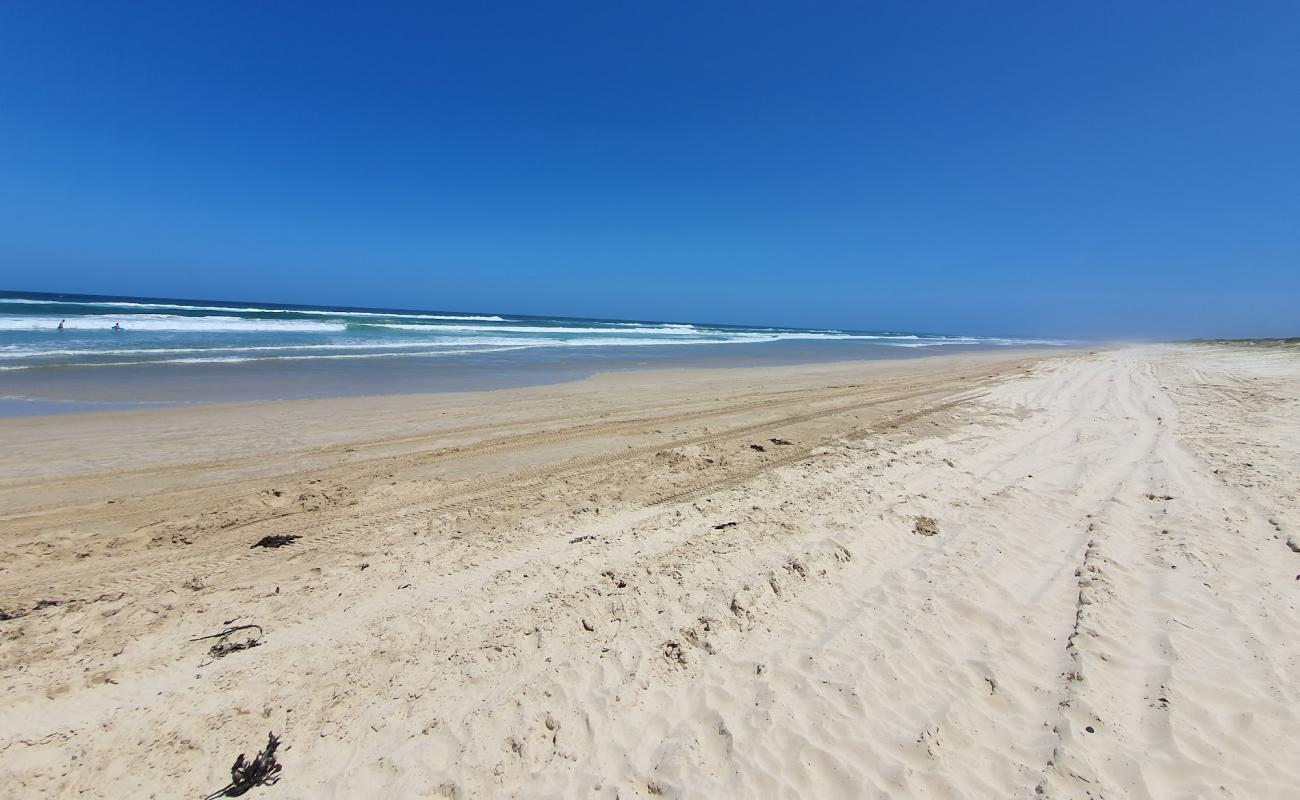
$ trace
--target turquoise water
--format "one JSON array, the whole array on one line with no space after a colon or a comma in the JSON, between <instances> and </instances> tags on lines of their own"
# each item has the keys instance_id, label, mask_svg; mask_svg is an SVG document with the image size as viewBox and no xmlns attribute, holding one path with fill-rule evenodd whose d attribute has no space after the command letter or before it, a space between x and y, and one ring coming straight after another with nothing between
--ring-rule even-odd
<instances>
[{"instance_id":1,"label":"turquoise water","mask_svg":"<svg viewBox=\"0 0 1300 800\"><path fill-rule=\"evenodd\" d=\"M299 306L261 303L0 292L0 401L176 402L481 388L539 382L610 369L696 363L723 364L769 363L882 357L994 347L1065 344L1057 341L880 331L822 330L657 321L603 320L506 314Z\"/></svg>"}]
</instances>

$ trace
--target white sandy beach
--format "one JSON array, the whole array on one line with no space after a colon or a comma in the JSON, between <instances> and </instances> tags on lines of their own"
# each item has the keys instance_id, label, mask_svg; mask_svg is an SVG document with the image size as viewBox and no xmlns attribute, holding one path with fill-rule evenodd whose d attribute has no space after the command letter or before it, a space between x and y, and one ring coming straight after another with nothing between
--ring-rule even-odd
<instances>
[{"instance_id":1,"label":"white sandy beach","mask_svg":"<svg viewBox=\"0 0 1300 800\"><path fill-rule=\"evenodd\" d=\"M0 642L0 795L7 797L202 797L226 784L233 759L281 735L281 781L247 797L545 797L1294 798L1300 786L1300 351L1279 347L1152 346L1052 355L1011 351L916 360L737 370L689 370L606 375L572 384L486 393L247 404L0 421ZM260 645L211 659L209 634L242 624L262 626ZM277 549L250 547L271 534L301 537Z\"/></svg>"}]
</instances>

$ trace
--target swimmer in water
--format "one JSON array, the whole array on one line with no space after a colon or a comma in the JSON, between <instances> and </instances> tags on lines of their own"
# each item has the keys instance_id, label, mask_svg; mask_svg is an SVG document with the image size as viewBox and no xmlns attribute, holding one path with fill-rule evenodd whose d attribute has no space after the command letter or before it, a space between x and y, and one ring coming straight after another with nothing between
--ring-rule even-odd
<instances>
[{"instance_id":1,"label":"swimmer in water","mask_svg":"<svg viewBox=\"0 0 1300 800\"><path fill-rule=\"evenodd\" d=\"M60 331L64 330L64 324L66 320L61 320L56 329Z\"/></svg>"},{"instance_id":2,"label":"swimmer in water","mask_svg":"<svg viewBox=\"0 0 1300 800\"><path fill-rule=\"evenodd\" d=\"M121 332L121 328L120 323L115 323L112 329L115 332Z\"/></svg>"}]
</instances>

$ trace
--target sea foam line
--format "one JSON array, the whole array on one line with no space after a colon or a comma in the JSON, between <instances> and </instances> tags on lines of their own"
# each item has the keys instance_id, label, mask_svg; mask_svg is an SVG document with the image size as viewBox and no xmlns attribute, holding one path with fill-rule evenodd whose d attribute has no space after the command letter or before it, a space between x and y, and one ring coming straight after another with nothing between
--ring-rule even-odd
<instances>
[{"instance_id":1,"label":"sea foam line","mask_svg":"<svg viewBox=\"0 0 1300 800\"><path fill-rule=\"evenodd\" d=\"M125 331L220 332L343 332L347 326L344 322L335 323L310 320L253 320L236 317L216 316L190 317L163 315L136 315L126 316L96 315L66 318L63 322L66 330L89 331L107 331L116 323L121 323ZM0 331L54 331L61 320L56 317L25 317L8 316L0 318Z\"/></svg>"},{"instance_id":2,"label":"sea foam line","mask_svg":"<svg viewBox=\"0 0 1300 800\"><path fill-rule=\"evenodd\" d=\"M384 358L428 356L445 356L499 352L518 349L527 349L527 345L517 346L487 348L453 351L441 350L437 351L292 356L266 356L165 359L129 361L63 363L40 365L14 365L0 366L0 371L77 367L109 367L177 364L221 364L266 361L282 361Z\"/></svg>"},{"instance_id":3,"label":"sea foam line","mask_svg":"<svg viewBox=\"0 0 1300 800\"><path fill-rule=\"evenodd\" d=\"M332 311L321 309L305 309L265 307L204 306L156 303L135 303L123 301L72 301L13 298L0 298L0 304L61 305L107 308L212 311L235 313L254 313L299 314L325 316L406 319L489 321L508 321L504 317L493 315L448 315L374 311Z\"/></svg>"}]
</instances>

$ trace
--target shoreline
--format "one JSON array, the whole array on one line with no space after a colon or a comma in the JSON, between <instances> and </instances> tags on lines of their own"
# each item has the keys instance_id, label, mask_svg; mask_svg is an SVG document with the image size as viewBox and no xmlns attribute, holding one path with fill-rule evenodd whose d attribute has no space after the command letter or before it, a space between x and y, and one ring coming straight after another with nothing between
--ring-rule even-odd
<instances>
[{"instance_id":1,"label":"shoreline","mask_svg":"<svg viewBox=\"0 0 1300 800\"><path fill-rule=\"evenodd\" d=\"M0 291L0 414L28 415L134 403L160 404L323 397L384 393L413 393L491 389L561 382L611 370L696 366L769 365L909 357L909 351L935 348L949 352L1071 344L1063 341L1028 338L581 318L572 317L418 311L86 295L35 295Z\"/></svg>"}]
</instances>

